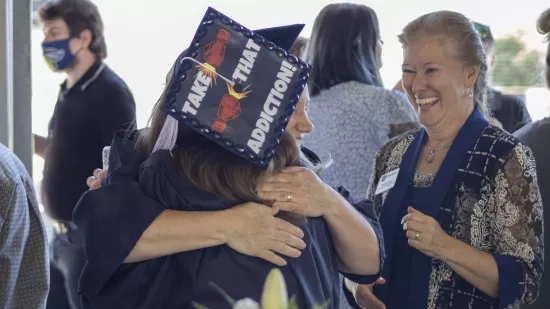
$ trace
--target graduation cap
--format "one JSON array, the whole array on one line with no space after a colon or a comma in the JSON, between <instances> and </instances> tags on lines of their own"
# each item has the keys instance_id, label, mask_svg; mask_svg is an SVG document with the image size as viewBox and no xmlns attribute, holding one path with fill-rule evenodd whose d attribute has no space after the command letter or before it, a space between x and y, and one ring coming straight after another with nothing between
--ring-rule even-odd
<instances>
[{"instance_id":1,"label":"graduation cap","mask_svg":"<svg viewBox=\"0 0 550 309\"><path fill-rule=\"evenodd\" d=\"M169 114L153 150L166 149L170 150L176 145L178 122L181 122L235 154L263 168L267 167L272 158L301 94L305 87L309 76L310 66L287 52L303 28L303 25L294 25L251 31L214 9L209 7L198 28L190 47L176 61L173 78L161 108Z\"/></svg>"}]
</instances>

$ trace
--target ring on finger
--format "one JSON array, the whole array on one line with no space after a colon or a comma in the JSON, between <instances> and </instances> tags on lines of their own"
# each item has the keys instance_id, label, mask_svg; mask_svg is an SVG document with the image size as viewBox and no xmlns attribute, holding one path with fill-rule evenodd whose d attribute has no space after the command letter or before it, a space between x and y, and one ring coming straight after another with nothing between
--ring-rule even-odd
<instances>
[{"instance_id":1,"label":"ring on finger","mask_svg":"<svg viewBox=\"0 0 550 309\"><path fill-rule=\"evenodd\" d=\"M287 202L291 202L293 198L292 194L289 193L287 196Z\"/></svg>"},{"instance_id":2,"label":"ring on finger","mask_svg":"<svg viewBox=\"0 0 550 309\"><path fill-rule=\"evenodd\" d=\"M420 234L421 233L417 232L415 234L415 240L418 240L420 236Z\"/></svg>"}]
</instances>

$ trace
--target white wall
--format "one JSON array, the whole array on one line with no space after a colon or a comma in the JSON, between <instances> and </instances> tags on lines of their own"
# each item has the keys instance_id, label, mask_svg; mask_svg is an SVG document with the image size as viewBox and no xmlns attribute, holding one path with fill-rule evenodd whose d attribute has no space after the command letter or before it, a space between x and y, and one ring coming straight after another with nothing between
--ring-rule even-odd
<instances>
[{"instance_id":1,"label":"white wall","mask_svg":"<svg viewBox=\"0 0 550 309\"><path fill-rule=\"evenodd\" d=\"M95 0L101 11L106 27L106 36L109 52L108 64L127 81L135 95L138 106L138 125L143 126L146 122L151 108L161 92L166 73L179 53L187 47L206 8L210 5L252 29L293 23L307 23L303 35L309 37L314 18L323 6L334 1L318 0L305 1L289 0L266 1L238 0L229 1L225 0L198 1L182 0ZM535 21L539 14L550 5L545 1L537 0L523 0L520 5L499 5L502 1L456 0L418 0L414 1L388 0L376 0L372 1L357 1L370 6L376 10L381 24L381 33L385 42L382 73L386 86L391 87L400 77L401 49L395 37L407 22L424 13L436 10L446 9L459 11L474 19L490 25L496 37L522 29L526 33L526 39L531 46L544 52L545 46L541 37L535 30ZM40 53L41 30L37 29L32 32L33 54L33 128L36 133L46 134L47 123L53 111L58 85L62 80L62 75L51 73L42 60Z\"/></svg>"},{"instance_id":2,"label":"white wall","mask_svg":"<svg viewBox=\"0 0 550 309\"><path fill-rule=\"evenodd\" d=\"M220 0L202 1L180 0L95 0L102 14L106 28L105 32L109 55L107 62L129 85L136 97L138 125L144 127L152 108L163 88L166 73L179 53L187 47L208 5L212 6L251 29L294 23L307 23L302 35L309 37L316 14L327 4L336 1L318 0L301 1L293 0L262 1L244 0ZM542 37L535 31L535 23L540 13L550 6L547 1L537 0L524 0L513 5L504 5L502 1L490 0L417 0L413 1L391 0L373 0L369 1L356 1L372 7L378 13L384 45L382 76L387 87L392 87L401 75L400 65L402 60L401 48L397 41L396 36L407 22L424 13L444 9L459 11L473 19L490 25L496 37L521 30L525 32L525 38L529 46L544 52L546 47ZM35 133L46 135L48 122L51 116L59 88L64 75L51 73L42 59L40 45L42 38L42 29L36 28L32 31L33 89L33 129ZM42 161L35 156L35 175L39 180ZM539 96L528 96L537 100L544 98Z\"/></svg>"}]
</instances>

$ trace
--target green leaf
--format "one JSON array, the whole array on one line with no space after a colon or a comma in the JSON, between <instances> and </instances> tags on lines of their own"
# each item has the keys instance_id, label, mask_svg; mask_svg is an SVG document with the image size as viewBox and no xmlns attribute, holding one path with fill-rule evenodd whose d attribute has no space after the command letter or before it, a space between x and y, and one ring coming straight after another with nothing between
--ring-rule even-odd
<instances>
[{"instance_id":1,"label":"green leaf","mask_svg":"<svg viewBox=\"0 0 550 309\"><path fill-rule=\"evenodd\" d=\"M209 282L210 287L211 286L219 292L231 306L232 308L236 303L236 301L229 296L223 289L214 283L213 282Z\"/></svg>"},{"instance_id":2,"label":"green leaf","mask_svg":"<svg viewBox=\"0 0 550 309\"><path fill-rule=\"evenodd\" d=\"M194 302L192 302L193 307L196 309L209 309L209 308L201 304Z\"/></svg>"},{"instance_id":3,"label":"green leaf","mask_svg":"<svg viewBox=\"0 0 550 309\"><path fill-rule=\"evenodd\" d=\"M324 309L328 307L326 306L328 306L330 302L330 298L322 305L316 305L311 309Z\"/></svg>"},{"instance_id":4,"label":"green leaf","mask_svg":"<svg viewBox=\"0 0 550 309\"><path fill-rule=\"evenodd\" d=\"M290 298L288 306L288 309L301 309L298 306L296 302L296 296L294 295Z\"/></svg>"}]
</instances>

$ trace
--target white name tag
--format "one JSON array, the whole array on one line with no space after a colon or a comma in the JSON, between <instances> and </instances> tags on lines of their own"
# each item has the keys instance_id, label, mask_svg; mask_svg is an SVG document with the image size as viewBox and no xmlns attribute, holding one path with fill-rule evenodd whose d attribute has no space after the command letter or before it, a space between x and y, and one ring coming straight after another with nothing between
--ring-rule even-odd
<instances>
[{"instance_id":1,"label":"white name tag","mask_svg":"<svg viewBox=\"0 0 550 309\"><path fill-rule=\"evenodd\" d=\"M398 175L399 171L399 168L398 168L383 175L382 175L379 181L375 194L376 195L387 191L394 187L397 180Z\"/></svg>"}]
</instances>

